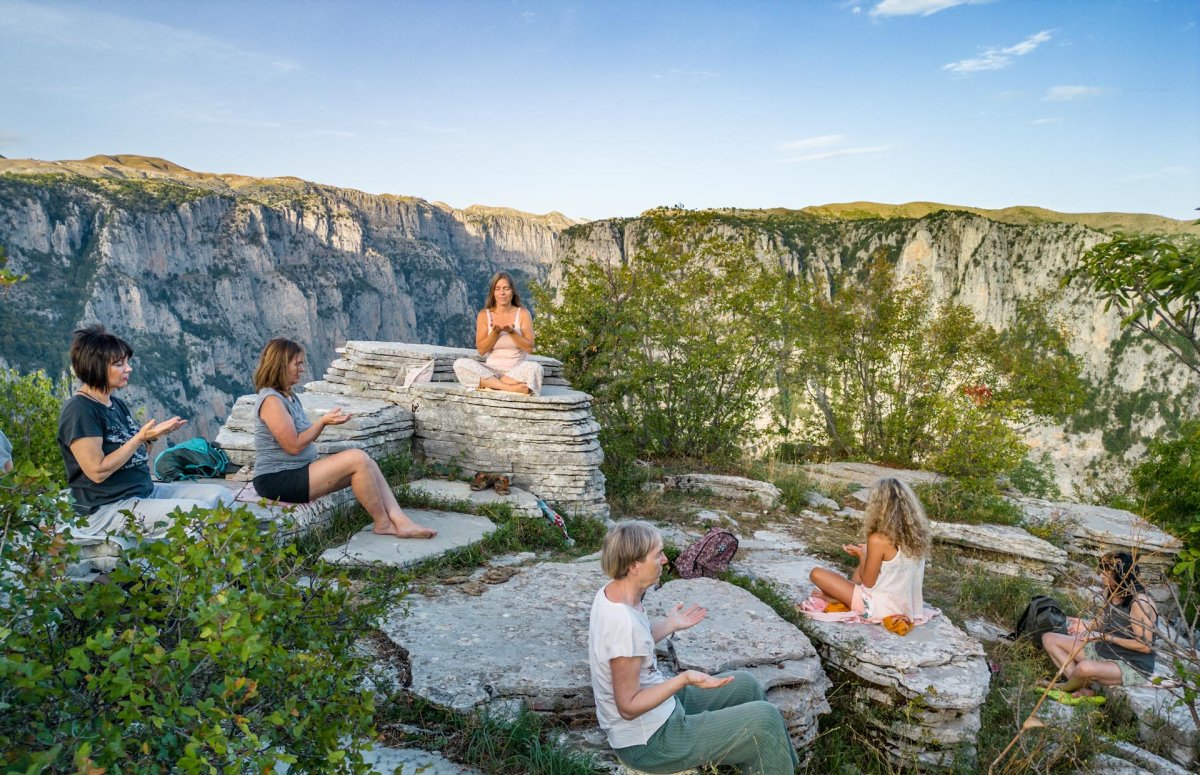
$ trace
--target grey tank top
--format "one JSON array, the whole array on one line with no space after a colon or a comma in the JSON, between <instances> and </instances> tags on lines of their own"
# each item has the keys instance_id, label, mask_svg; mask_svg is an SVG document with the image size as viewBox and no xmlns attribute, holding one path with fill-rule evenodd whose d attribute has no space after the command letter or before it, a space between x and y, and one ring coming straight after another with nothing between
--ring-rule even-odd
<instances>
[{"instance_id":1,"label":"grey tank top","mask_svg":"<svg viewBox=\"0 0 1200 775\"><path fill-rule=\"evenodd\" d=\"M258 394L254 409L255 421L255 449L256 455L254 471L256 476L304 467L319 458L316 443L309 443L298 455L290 455L282 448L258 413L266 397L275 396L281 400L291 416L298 434L311 427L298 396L293 392L291 399L273 388L263 388Z\"/></svg>"}]
</instances>

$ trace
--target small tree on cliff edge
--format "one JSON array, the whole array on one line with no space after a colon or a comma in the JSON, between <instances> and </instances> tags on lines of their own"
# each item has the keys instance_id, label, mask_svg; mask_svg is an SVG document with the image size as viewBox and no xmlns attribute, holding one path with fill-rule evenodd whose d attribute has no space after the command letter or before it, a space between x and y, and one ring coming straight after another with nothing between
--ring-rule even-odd
<instances>
[{"instance_id":1,"label":"small tree on cliff edge","mask_svg":"<svg viewBox=\"0 0 1200 775\"><path fill-rule=\"evenodd\" d=\"M786 282L781 271L758 262L749 244L742 240L708 235L707 214L657 210L645 216L645 239L635 256L622 263L588 262L572 266L558 298L539 286L533 292L539 311L539 345L564 362L567 377L575 387L594 395L610 470L636 455L720 458L736 454L752 431L752 422L761 408L760 389L769 382L777 363Z\"/></svg>"}]
</instances>

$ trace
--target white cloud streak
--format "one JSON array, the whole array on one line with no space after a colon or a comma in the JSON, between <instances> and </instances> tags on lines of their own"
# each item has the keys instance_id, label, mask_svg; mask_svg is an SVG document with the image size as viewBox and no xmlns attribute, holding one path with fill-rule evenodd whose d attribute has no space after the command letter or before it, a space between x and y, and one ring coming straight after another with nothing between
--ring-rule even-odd
<instances>
[{"instance_id":1,"label":"white cloud streak","mask_svg":"<svg viewBox=\"0 0 1200 775\"><path fill-rule=\"evenodd\" d=\"M1128 181L1158 180L1162 179L1171 178L1187 177L1193 174L1193 170L1187 166L1175 165L1167 166L1148 172L1131 175L1122 179Z\"/></svg>"},{"instance_id":2,"label":"white cloud streak","mask_svg":"<svg viewBox=\"0 0 1200 775\"><path fill-rule=\"evenodd\" d=\"M781 163L800 163L820 160L845 156L851 156L873 154L880 153L889 149L891 146L868 146L847 148L818 153L810 154L798 157L781 159Z\"/></svg>"},{"instance_id":3,"label":"white cloud streak","mask_svg":"<svg viewBox=\"0 0 1200 775\"><path fill-rule=\"evenodd\" d=\"M1035 125L1044 125L1053 124L1061 122L1061 118L1053 117L1046 117L1042 118L1034 119L1031 123Z\"/></svg>"},{"instance_id":4,"label":"white cloud streak","mask_svg":"<svg viewBox=\"0 0 1200 775\"><path fill-rule=\"evenodd\" d=\"M1100 95L1104 92L1103 88L1077 85L1062 85L1051 87L1043 98L1043 101L1052 102L1060 102Z\"/></svg>"},{"instance_id":5,"label":"white cloud streak","mask_svg":"<svg viewBox=\"0 0 1200 775\"><path fill-rule=\"evenodd\" d=\"M870 10L871 17L890 16L906 16L915 15L928 16L941 11L961 5L982 4L991 0L882 0Z\"/></svg>"},{"instance_id":6,"label":"white cloud streak","mask_svg":"<svg viewBox=\"0 0 1200 775\"><path fill-rule=\"evenodd\" d=\"M846 139L843 135L832 134L828 135L817 136L791 141L783 144L778 147L782 150L799 150L813 148L826 147L839 144Z\"/></svg>"},{"instance_id":7,"label":"white cloud streak","mask_svg":"<svg viewBox=\"0 0 1200 775\"><path fill-rule=\"evenodd\" d=\"M1023 56L1029 54L1042 44L1052 39L1052 31L1042 30L1011 46L1000 48L990 48L983 51L980 56L961 60L944 65L943 69L963 76L978 72L1000 70L1011 66L1015 57Z\"/></svg>"}]
</instances>

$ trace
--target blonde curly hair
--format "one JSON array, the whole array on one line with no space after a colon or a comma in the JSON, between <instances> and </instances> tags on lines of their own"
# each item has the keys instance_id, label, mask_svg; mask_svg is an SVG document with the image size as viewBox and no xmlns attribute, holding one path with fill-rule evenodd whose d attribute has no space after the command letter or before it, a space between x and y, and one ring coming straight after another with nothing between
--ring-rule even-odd
<instances>
[{"instance_id":1,"label":"blonde curly hair","mask_svg":"<svg viewBox=\"0 0 1200 775\"><path fill-rule=\"evenodd\" d=\"M905 483L895 478L883 478L874 484L868 494L863 531L864 539L875 533L882 533L899 549L911 557L918 558L928 556L931 546L931 529L923 507L913 490Z\"/></svg>"}]
</instances>

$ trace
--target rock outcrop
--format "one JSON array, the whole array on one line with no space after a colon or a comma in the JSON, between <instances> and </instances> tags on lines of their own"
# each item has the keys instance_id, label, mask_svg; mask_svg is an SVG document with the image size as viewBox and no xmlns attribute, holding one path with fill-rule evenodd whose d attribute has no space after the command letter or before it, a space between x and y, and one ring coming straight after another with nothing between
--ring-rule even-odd
<instances>
[{"instance_id":1,"label":"rock outcrop","mask_svg":"<svg viewBox=\"0 0 1200 775\"><path fill-rule=\"evenodd\" d=\"M1165 570L1174 565L1182 547L1179 540L1132 513L1119 509L1063 502L1054 502L1032 498L1018 498L1014 501L1024 510L1027 520L1042 522L1066 522L1070 532L1070 551L1076 554L1095 557L1107 552L1124 550L1133 553L1139 564L1147 568Z\"/></svg>"},{"instance_id":2,"label":"rock outcrop","mask_svg":"<svg viewBox=\"0 0 1200 775\"><path fill-rule=\"evenodd\" d=\"M751 499L756 500L768 508L773 508L781 503L782 494L778 487L772 483L734 476L698 473L692 473L664 477L665 488L687 492L708 492L719 497L741 500Z\"/></svg>"}]
</instances>

